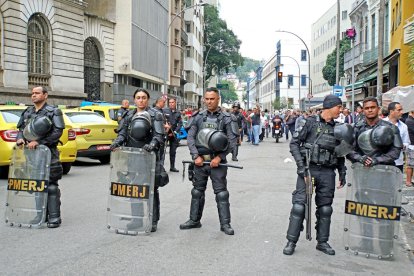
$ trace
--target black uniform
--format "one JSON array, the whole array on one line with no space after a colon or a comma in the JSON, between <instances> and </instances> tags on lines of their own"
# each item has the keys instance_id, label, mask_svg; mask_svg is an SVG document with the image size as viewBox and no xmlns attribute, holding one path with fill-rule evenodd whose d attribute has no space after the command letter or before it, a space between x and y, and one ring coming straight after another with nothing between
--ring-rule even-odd
<instances>
[{"instance_id":1,"label":"black uniform","mask_svg":"<svg viewBox=\"0 0 414 276\"><path fill-rule=\"evenodd\" d=\"M51 106L46 103L36 112L35 106L29 107L23 112L17 125L19 131L17 139L23 139L28 142L32 142L24 136L23 131L28 124L34 120L44 117L49 118L51 123L50 129L36 141L41 145L45 145L50 149L51 153L50 174L49 178L48 193L47 210L48 214L47 219L49 228L59 227L61 223L60 212L60 207L61 203L60 198L61 194L58 185L58 180L61 179L63 172L59 157L59 153L57 147L60 138L65 127L63 116L61 110L53 106Z\"/></svg>"},{"instance_id":2,"label":"black uniform","mask_svg":"<svg viewBox=\"0 0 414 276\"><path fill-rule=\"evenodd\" d=\"M293 205L291 210L289 227L287 233L287 239L294 244L298 241L300 232L303 228L303 221L305 216L306 188L304 179L306 150L310 150L310 160L309 168L313 183L316 186L315 191L316 215L317 219L316 226L318 246L321 243L327 244L329 237L332 209L332 205L335 189L335 169L338 169L340 179L344 184L345 179L346 169L344 162L344 157L337 157L334 151L339 142L334 136L335 121L326 122L319 114L305 119L301 119L290 143L290 151L296 162L298 169L298 175L296 185L296 189L292 195L292 201ZM334 251L330 247L329 253L322 249L325 253L334 254Z\"/></svg>"},{"instance_id":3,"label":"black uniform","mask_svg":"<svg viewBox=\"0 0 414 276\"><path fill-rule=\"evenodd\" d=\"M163 111L167 120L167 121L171 126L171 136L167 134L167 139L169 143L170 147L169 153L170 157L170 171L178 171L175 166L175 164L176 152L179 144L177 139L176 138L175 133L179 133L182 126L182 121L181 114L179 111L170 109L171 108L165 108Z\"/></svg>"},{"instance_id":4,"label":"black uniform","mask_svg":"<svg viewBox=\"0 0 414 276\"><path fill-rule=\"evenodd\" d=\"M403 149L403 144L401 138L398 127L397 127L389 122L379 119L375 125L371 126L367 124L365 118L356 123L354 130L355 141L354 144L354 150L346 156L352 163L359 162L363 163L367 155L361 148L358 142L358 139L361 134L371 129L373 130L381 126L389 127L393 130L394 134L393 141L390 146L382 147L370 154L370 157L373 158L374 163L373 165L379 164L388 165L395 165L395 160L399 158L402 147Z\"/></svg>"},{"instance_id":5,"label":"black uniform","mask_svg":"<svg viewBox=\"0 0 414 276\"><path fill-rule=\"evenodd\" d=\"M209 161L217 155L221 157L221 163L227 163L226 159L226 155L231 152L236 143L238 136L238 130L237 119L229 113L221 111L219 108L216 112L211 112L207 110L194 114L189 122L189 130L187 140L188 145L193 161L200 156L206 161ZM221 228L226 234L235 234L230 225L231 220L230 215L229 193L227 189L227 167L223 166L212 168L208 165L202 166L194 166L193 184L191 205L190 212L190 220L180 226L181 229L188 229L201 227L200 218L201 220L205 199L205 194L208 178L211 178L213 189L215 193ZM220 131L213 135L219 136L216 141L212 134L210 141L212 144L208 147L201 141L206 138L203 134L211 130L215 130ZM223 139L227 144L223 147L223 151L215 151L223 145Z\"/></svg>"},{"instance_id":6,"label":"black uniform","mask_svg":"<svg viewBox=\"0 0 414 276\"><path fill-rule=\"evenodd\" d=\"M153 223L152 232L156 231L158 222L160 217L160 201L158 188L167 184L168 182L168 177L160 161L159 150L165 143L164 136L165 135L162 114L155 109L151 108L147 108L145 111L149 112L151 123L149 129L142 128L142 126L134 120L137 110L133 110L129 111L118 134L118 136L114 141L110 148L122 146L142 148L148 151L156 151L155 185L154 192L153 217ZM139 212L139 210L134 210L135 206L132 206L132 212ZM130 164L135 166L138 164Z\"/></svg>"},{"instance_id":7,"label":"black uniform","mask_svg":"<svg viewBox=\"0 0 414 276\"><path fill-rule=\"evenodd\" d=\"M239 132L240 134L243 129L243 121L245 120L244 117L240 111L233 111L232 115L233 114L236 118L237 119L237 123L239 130ZM232 160L234 161L238 161L237 157L238 155L238 149L241 143L237 142L235 147L233 148L232 155Z\"/></svg>"}]
</instances>

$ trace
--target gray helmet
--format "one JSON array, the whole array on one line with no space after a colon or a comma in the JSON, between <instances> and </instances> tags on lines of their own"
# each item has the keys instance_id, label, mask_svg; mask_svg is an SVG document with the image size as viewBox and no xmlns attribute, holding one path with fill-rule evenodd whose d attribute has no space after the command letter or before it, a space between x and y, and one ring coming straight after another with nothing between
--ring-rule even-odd
<instances>
[{"instance_id":1,"label":"gray helmet","mask_svg":"<svg viewBox=\"0 0 414 276\"><path fill-rule=\"evenodd\" d=\"M339 124L334 127L334 135L336 139L340 141L344 140L347 143L351 145L352 145L354 141L353 128L350 124L342 123L344 124Z\"/></svg>"},{"instance_id":2,"label":"gray helmet","mask_svg":"<svg viewBox=\"0 0 414 276\"><path fill-rule=\"evenodd\" d=\"M240 108L241 107L239 102L237 101L235 101L232 106L233 109L235 107Z\"/></svg>"},{"instance_id":3,"label":"gray helmet","mask_svg":"<svg viewBox=\"0 0 414 276\"><path fill-rule=\"evenodd\" d=\"M384 147L388 146L392 144L394 140L394 133L391 127L385 126L379 126L375 128L374 128L371 135L372 139L372 143L376 146L380 147Z\"/></svg>"},{"instance_id":4,"label":"gray helmet","mask_svg":"<svg viewBox=\"0 0 414 276\"><path fill-rule=\"evenodd\" d=\"M140 113L137 112L133 117L130 124L129 129L129 136L133 138L134 140L139 141L143 141L147 139L151 131L151 118L148 112L145 111Z\"/></svg>"},{"instance_id":5,"label":"gray helmet","mask_svg":"<svg viewBox=\"0 0 414 276\"><path fill-rule=\"evenodd\" d=\"M23 131L23 134L24 138L30 141L36 141L46 136L49 131L51 130L52 126L52 122L48 117L44 116L40 117L37 117L30 119Z\"/></svg>"},{"instance_id":6,"label":"gray helmet","mask_svg":"<svg viewBox=\"0 0 414 276\"><path fill-rule=\"evenodd\" d=\"M221 131L219 131L214 129L206 128L202 128L197 135L197 139L201 144L203 147L207 148L216 153L226 151L229 143L226 135Z\"/></svg>"}]
</instances>

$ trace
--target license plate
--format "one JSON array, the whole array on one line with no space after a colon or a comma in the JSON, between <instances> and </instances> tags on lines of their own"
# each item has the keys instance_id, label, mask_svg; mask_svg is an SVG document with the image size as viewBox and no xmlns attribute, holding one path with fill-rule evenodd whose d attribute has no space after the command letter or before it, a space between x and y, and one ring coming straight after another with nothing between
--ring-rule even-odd
<instances>
[{"instance_id":1,"label":"license plate","mask_svg":"<svg viewBox=\"0 0 414 276\"><path fill-rule=\"evenodd\" d=\"M98 145L97 148L97 150L110 150L110 146L108 145Z\"/></svg>"},{"instance_id":2,"label":"license plate","mask_svg":"<svg viewBox=\"0 0 414 276\"><path fill-rule=\"evenodd\" d=\"M280 131L279 130L275 130L275 133L278 134L279 134Z\"/></svg>"}]
</instances>

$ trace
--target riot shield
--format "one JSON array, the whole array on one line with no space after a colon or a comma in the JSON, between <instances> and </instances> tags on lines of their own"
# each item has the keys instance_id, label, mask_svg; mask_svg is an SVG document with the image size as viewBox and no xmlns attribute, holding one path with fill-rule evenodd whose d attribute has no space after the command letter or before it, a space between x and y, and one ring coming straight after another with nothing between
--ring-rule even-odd
<instances>
[{"instance_id":1,"label":"riot shield","mask_svg":"<svg viewBox=\"0 0 414 276\"><path fill-rule=\"evenodd\" d=\"M48 187L50 167L51 153L49 148L43 145L39 145L36 149L31 150L26 147L15 147L13 153L9 169L7 188L7 196L5 222L11 225L32 227L33 226L40 227L45 222L47 214L47 209Z\"/></svg>"},{"instance_id":2,"label":"riot shield","mask_svg":"<svg viewBox=\"0 0 414 276\"><path fill-rule=\"evenodd\" d=\"M394 240L398 238L399 225L401 205L401 196L402 174L399 169L394 166L380 165L372 167L365 167L359 163L352 164L351 178L347 188L347 198L345 207L344 241L346 250L351 250L356 256L360 253L368 257L372 256L382 259L389 259L394 257Z\"/></svg>"},{"instance_id":3,"label":"riot shield","mask_svg":"<svg viewBox=\"0 0 414 276\"><path fill-rule=\"evenodd\" d=\"M149 233L152 226L155 168L156 157L154 152L148 152L140 148L122 147L111 153L111 168L110 177L109 196L107 212L107 227L120 234L124 234L133 235Z\"/></svg>"}]
</instances>

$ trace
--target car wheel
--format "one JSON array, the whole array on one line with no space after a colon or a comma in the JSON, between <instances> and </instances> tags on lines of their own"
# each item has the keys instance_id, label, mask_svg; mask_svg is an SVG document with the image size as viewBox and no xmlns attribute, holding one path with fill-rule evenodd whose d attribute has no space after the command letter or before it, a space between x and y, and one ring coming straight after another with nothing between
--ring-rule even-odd
<instances>
[{"instance_id":1,"label":"car wheel","mask_svg":"<svg viewBox=\"0 0 414 276\"><path fill-rule=\"evenodd\" d=\"M102 164L109 164L110 162L110 155L106 155L108 156L103 156L98 158L98 159L101 163Z\"/></svg>"},{"instance_id":2,"label":"car wheel","mask_svg":"<svg viewBox=\"0 0 414 276\"><path fill-rule=\"evenodd\" d=\"M62 163L63 173L64 175L68 174L71 168L72 164L71 162L64 162L66 163Z\"/></svg>"}]
</instances>

